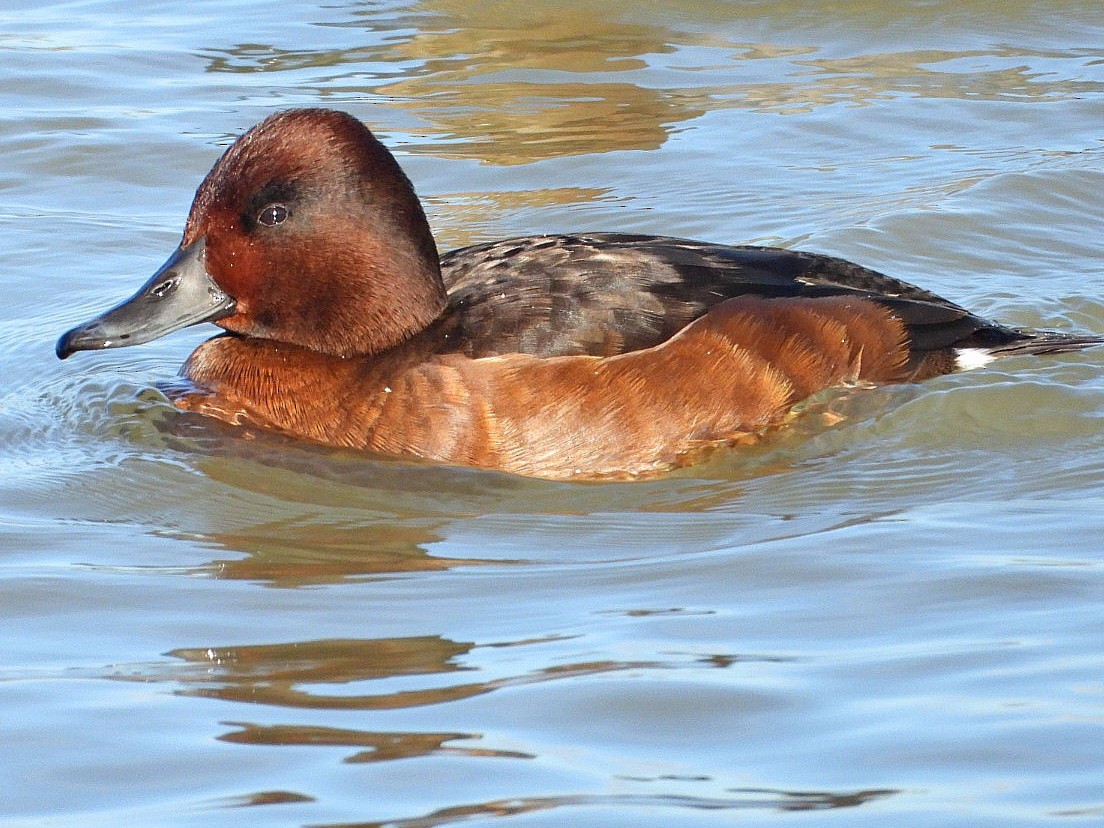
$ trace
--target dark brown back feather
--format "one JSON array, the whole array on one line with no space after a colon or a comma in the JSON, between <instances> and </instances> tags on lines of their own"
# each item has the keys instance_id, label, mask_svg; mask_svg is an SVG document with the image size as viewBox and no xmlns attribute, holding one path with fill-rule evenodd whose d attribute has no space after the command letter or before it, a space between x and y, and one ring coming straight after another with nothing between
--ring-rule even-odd
<instances>
[{"instance_id":1,"label":"dark brown back feather","mask_svg":"<svg viewBox=\"0 0 1104 828\"><path fill-rule=\"evenodd\" d=\"M658 345L720 302L739 296L818 298L836 296L870 299L886 308L904 323L913 352L930 352L958 346L1001 345L1025 339L1028 335L981 318L929 291L832 256L775 248L718 245L660 236L595 233L517 238L455 250L440 260L457 331L449 348L473 356L522 352L541 357L582 354L608 356Z\"/></svg>"}]
</instances>

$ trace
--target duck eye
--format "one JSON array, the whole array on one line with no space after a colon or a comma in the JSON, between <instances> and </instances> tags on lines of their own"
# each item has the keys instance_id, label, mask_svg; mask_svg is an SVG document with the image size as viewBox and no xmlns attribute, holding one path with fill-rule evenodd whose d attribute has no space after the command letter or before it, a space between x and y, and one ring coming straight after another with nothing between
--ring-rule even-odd
<instances>
[{"instance_id":1,"label":"duck eye","mask_svg":"<svg viewBox=\"0 0 1104 828\"><path fill-rule=\"evenodd\" d=\"M258 220L261 224L272 227L279 224L286 220L290 214L287 208L281 204L271 204L262 209L258 216Z\"/></svg>"}]
</instances>

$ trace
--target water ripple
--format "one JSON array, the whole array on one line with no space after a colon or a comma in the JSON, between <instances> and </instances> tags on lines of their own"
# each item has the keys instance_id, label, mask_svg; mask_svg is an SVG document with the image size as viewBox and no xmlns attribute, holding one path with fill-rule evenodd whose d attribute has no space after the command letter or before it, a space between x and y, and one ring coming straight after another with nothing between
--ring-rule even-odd
<instances>
[{"instance_id":1,"label":"water ripple","mask_svg":"<svg viewBox=\"0 0 1104 828\"><path fill-rule=\"evenodd\" d=\"M787 791L767 789L731 789L731 796L703 797L680 795L614 794L587 794L541 797L523 797L443 808L421 816L368 822L319 823L318 828L432 828L482 817L512 817L524 814L563 808L585 808L589 809L624 808L671 809L697 811L760 810L794 812L851 808L901 793L893 789L881 789L839 792L817 791Z\"/></svg>"}]
</instances>

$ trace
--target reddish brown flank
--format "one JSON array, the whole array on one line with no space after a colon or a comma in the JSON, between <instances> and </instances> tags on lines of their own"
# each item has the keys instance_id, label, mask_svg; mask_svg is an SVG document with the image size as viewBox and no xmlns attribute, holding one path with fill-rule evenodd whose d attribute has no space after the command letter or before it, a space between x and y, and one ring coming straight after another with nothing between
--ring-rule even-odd
<instances>
[{"instance_id":1,"label":"reddish brown flank","mask_svg":"<svg viewBox=\"0 0 1104 828\"><path fill-rule=\"evenodd\" d=\"M193 393L180 401L181 406L233 422L248 422L330 444L400 456L408 455L545 477L637 475L669 469L718 444L744 442L777 425L793 404L814 392L841 382L897 382L905 377L908 354L902 325L883 309L865 300L835 298L766 300L749 296L729 300L660 346L611 357L569 356L542 358L519 354L474 360L457 354L426 354L420 341L394 349L373 361L338 360L303 349L272 346L254 339L217 338L200 347L187 363L185 374L212 393Z\"/></svg>"},{"instance_id":2,"label":"reddish brown flank","mask_svg":"<svg viewBox=\"0 0 1104 828\"><path fill-rule=\"evenodd\" d=\"M201 344L182 369L195 388L177 397L176 405L234 423L250 423L325 444L550 478L632 477L657 473L691 462L706 449L753 440L782 423L793 404L834 384L900 382L954 370L957 358L1070 350L1097 343L1096 338L1015 330L982 319L932 293L839 259L791 250L717 245L663 237L596 234L527 237L453 251L439 261L429 227L411 184L386 148L354 117L328 110L296 110L273 115L241 137L222 157L198 189L180 248L133 298L61 337L57 353L136 344L198 321L213 321L231 333Z\"/></svg>"}]
</instances>

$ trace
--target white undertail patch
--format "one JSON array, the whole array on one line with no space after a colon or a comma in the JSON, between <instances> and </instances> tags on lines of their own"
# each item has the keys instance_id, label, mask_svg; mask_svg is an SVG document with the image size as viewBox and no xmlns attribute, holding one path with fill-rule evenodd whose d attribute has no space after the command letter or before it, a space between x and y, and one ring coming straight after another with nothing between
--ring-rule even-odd
<instances>
[{"instance_id":1,"label":"white undertail patch","mask_svg":"<svg viewBox=\"0 0 1104 828\"><path fill-rule=\"evenodd\" d=\"M996 357L991 351L983 348L972 348L968 347L955 349L955 368L959 371L966 371L980 368L992 362Z\"/></svg>"}]
</instances>

